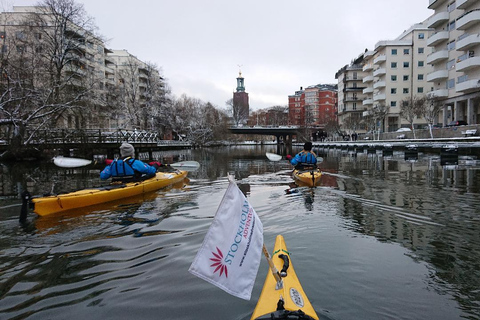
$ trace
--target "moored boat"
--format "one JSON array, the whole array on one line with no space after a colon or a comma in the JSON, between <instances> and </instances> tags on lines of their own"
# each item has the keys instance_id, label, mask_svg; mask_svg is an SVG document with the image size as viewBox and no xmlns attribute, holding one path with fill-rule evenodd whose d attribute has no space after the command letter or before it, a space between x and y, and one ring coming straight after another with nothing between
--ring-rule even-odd
<instances>
[{"instance_id":1,"label":"moored boat","mask_svg":"<svg viewBox=\"0 0 480 320\"><path fill-rule=\"evenodd\" d=\"M290 257L290 253L287 249L285 241L282 235L278 235L275 244L272 256L272 260L276 268L281 271L282 280L283 284L282 288L276 289L277 281L270 271L268 272L263 288L255 309L250 320L281 319L319 319L319 318L305 293L295 272Z\"/></svg>"},{"instance_id":2,"label":"moored boat","mask_svg":"<svg viewBox=\"0 0 480 320\"><path fill-rule=\"evenodd\" d=\"M313 168L311 169L294 169L292 174L295 181L299 186L306 186L311 187L318 186L320 183L320 179L322 175L321 169L317 168Z\"/></svg>"},{"instance_id":3,"label":"moored boat","mask_svg":"<svg viewBox=\"0 0 480 320\"><path fill-rule=\"evenodd\" d=\"M187 171L176 170L171 172L157 172L155 177L143 181L113 184L106 186L86 189L64 194L40 197L31 199L31 203L33 207L33 212L41 216L49 215L74 209L81 208L114 201L120 199L136 196L142 194L155 191L179 182L185 179L187 175Z\"/></svg>"}]
</instances>

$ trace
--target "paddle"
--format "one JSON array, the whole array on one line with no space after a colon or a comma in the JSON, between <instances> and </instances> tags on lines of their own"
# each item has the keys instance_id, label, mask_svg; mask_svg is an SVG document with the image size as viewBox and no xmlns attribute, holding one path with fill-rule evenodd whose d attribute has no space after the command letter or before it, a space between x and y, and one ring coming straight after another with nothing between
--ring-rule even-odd
<instances>
[{"instance_id":1,"label":"paddle","mask_svg":"<svg viewBox=\"0 0 480 320\"><path fill-rule=\"evenodd\" d=\"M54 164L60 167L65 168L73 168L85 166L91 163L93 161L79 158L72 158L59 156L53 158ZM171 167L185 171L193 171L198 169L201 165L196 161L183 161L170 164ZM106 159L105 164L109 165L114 161L111 159Z\"/></svg>"},{"instance_id":2,"label":"paddle","mask_svg":"<svg viewBox=\"0 0 480 320\"><path fill-rule=\"evenodd\" d=\"M93 162L90 160L78 158L72 158L60 156L58 156L53 158L53 160L54 164L60 167L67 168L73 168L85 166L90 164Z\"/></svg>"},{"instance_id":3,"label":"paddle","mask_svg":"<svg viewBox=\"0 0 480 320\"><path fill-rule=\"evenodd\" d=\"M282 158L282 156L277 154L267 152L266 155L267 158L271 161L272 161L276 162L281 160ZM324 161L323 157L317 157L317 163L320 163ZM287 160L289 161L288 158Z\"/></svg>"}]
</instances>

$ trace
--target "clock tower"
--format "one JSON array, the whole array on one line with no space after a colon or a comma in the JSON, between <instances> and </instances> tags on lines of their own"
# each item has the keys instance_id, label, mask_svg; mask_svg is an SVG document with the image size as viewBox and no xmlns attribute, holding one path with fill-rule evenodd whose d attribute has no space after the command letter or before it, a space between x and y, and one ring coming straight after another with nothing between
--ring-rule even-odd
<instances>
[{"instance_id":1,"label":"clock tower","mask_svg":"<svg viewBox=\"0 0 480 320\"><path fill-rule=\"evenodd\" d=\"M245 90L245 86L244 79L242 75L241 71L239 71L239 75L237 78L237 83L236 92L233 93L233 116L235 121L239 124L246 124L248 120L249 116L249 99L248 94Z\"/></svg>"}]
</instances>

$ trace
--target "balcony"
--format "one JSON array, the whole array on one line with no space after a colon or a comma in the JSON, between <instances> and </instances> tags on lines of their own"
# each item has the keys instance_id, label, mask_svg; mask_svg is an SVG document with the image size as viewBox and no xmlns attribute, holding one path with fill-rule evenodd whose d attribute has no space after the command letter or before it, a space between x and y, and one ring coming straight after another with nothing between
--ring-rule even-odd
<instances>
[{"instance_id":1,"label":"balcony","mask_svg":"<svg viewBox=\"0 0 480 320\"><path fill-rule=\"evenodd\" d=\"M446 60L449 58L448 50L441 50L428 55L426 62L429 64L434 64L441 61Z\"/></svg>"},{"instance_id":2,"label":"balcony","mask_svg":"<svg viewBox=\"0 0 480 320\"><path fill-rule=\"evenodd\" d=\"M480 67L480 57L478 56L474 57L471 57L460 62L457 62L456 67L456 71L462 72L460 71L465 71Z\"/></svg>"},{"instance_id":3,"label":"balcony","mask_svg":"<svg viewBox=\"0 0 480 320\"><path fill-rule=\"evenodd\" d=\"M431 28L435 28L440 26L440 25L449 21L449 13L447 12L440 12L440 13L433 15L428 21L428 27Z\"/></svg>"},{"instance_id":4,"label":"balcony","mask_svg":"<svg viewBox=\"0 0 480 320\"><path fill-rule=\"evenodd\" d=\"M386 82L384 81L378 81L374 83L373 87L374 89L383 88L386 86Z\"/></svg>"},{"instance_id":5,"label":"balcony","mask_svg":"<svg viewBox=\"0 0 480 320\"><path fill-rule=\"evenodd\" d=\"M446 3L448 1L446 0L429 0L428 10L429 9L435 9L441 6L441 5Z\"/></svg>"},{"instance_id":6,"label":"balcony","mask_svg":"<svg viewBox=\"0 0 480 320\"><path fill-rule=\"evenodd\" d=\"M457 83L455 88L457 92L466 92L480 89L480 79L472 79L474 80L469 80L459 83Z\"/></svg>"},{"instance_id":7,"label":"balcony","mask_svg":"<svg viewBox=\"0 0 480 320\"><path fill-rule=\"evenodd\" d=\"M374 60L374 64L380 64L386 61L386 55L379 55L381 56L377 56Z\"/></svg>"},{"instance_id":8,"label":"balcony","mask_svg":"<svg viewBox=\"0 0 480 320\"><path fill-rule=\"evenodd\" d=\"M443 98L448 97L448 89L438 89L440 90L435 90L427 93L427 97L428 99L437 98Z\"/></svg>"},{"instance_id":9,"label":"balcony","mask_svg":"<svg viewBox=\"0 0 480 320\"><path fill-rule=\"evenodd\" d=\"M373 93L373 87L368 87L364 89L363 89L362 93L365 94Z\"/></svg>"},{"instance_id":10,"label":"balcony","mask_svg":"<svg viewBox=\"0 0 480 320\"><path fill-rule=\"evenodd\" d=\"M372 82L374 78L373 75L371 76L367 76L363 78L362 82L365 83Z\"/></svg>"},{"instance_id":11,"label":"balcony","mask_svg":"<svg viewBox=\"0 0 480 320\"><path fill-rule=\"evenodd\" d=\"M463 51L468 49L479 44L480 44L480 34L471 34L473 35L468 35L463 38L462 39L457 41L456 48L457 51Z\"/></svg>"},{"instance_id":12,"label":"balcony","mask_svg":"<svg viewBox=\"0 0 480 320\"><path fill-rule=\"evenodd\" d=\"M364 53L364 59L366 59L373 56L376 52L372 50L370 50Z\"/></svg>"},{"instance_id":13,"label":"balcony","mask_svg":"<svg viewBox=\"0 0 480 320\"><path fill-rule=\"evenodd\" d=\"M457 20L456 25L457 30L466 30L474 26L479 23L480 23L480 10L475 10L470 12L469 12L464 15Z\"/></svg>"},{"instance_id":14,"label":"balcony","mask_svg":"<svg viewBox=\"0 0 480 320\"><path fill-rule=\"evenodd\" d=\"M447 31L441 31L434 34L428 38L427 43L428 46L436 46L436 45L448 40L449 40L449 32Z\"/></svg>"},{"instance_id":15,"label":"balcony","mask_svg":"<svg viewBox=\"0 0 480 320\"><path fill-rule=\"evenodd\" d=\"M437 70L439 71L435 71L427 75L427 82L433 82L439 80L447 79L448 77L448 70Z\"/></svg>"},{"instance_id":16,"label":"balcony","mask_svg":"<svg viewBox=\"0 0 480 320\"><path fill-rule=\"evenodd\" d=\"M364 66L362 70L365 72L365 71L369 71L373 70L373 64L368 64L364 65Z\"/></svg>"},{"instance_id":17,"label":"balcony","mask_svg":"<svg viewBox=\"0 0 480 320\"><path fill-rule=\"evenodd\" d=\"M456 3L456 8L459 9L465 9L475 3L478 0L457 0Z\"/></svg>"},{"instance_id":18,"label":"balcony","mask_svg":"<svg viewBox=\"0 0 480 320\"><path fill-rule=\"evenodd\" d=\"M376 101L381 101L386 100L386 95L384 94L376 94L373 98L373 99L376 103Z\"/></svg>"},{"instance_id":19,"label":"balcony","mask_svg":"<svg viewBox=\"0 0 480 320\"><path fill-rule=\"evenodd\" d=\"M378 68L380 69L376 69L373 73L373 76L376 77L386 74L386 69L384 68Z\"/></svg>"},{"instance_id":20,"label":"balcony","mask_svg":"<svg viewBox=\"0 0 480 320\"><path fill-rule=\"evenodd\" d=\"M373 105L374 102L373 99L365 99L364 101L363 99L362 105L366 106L369 105Z\"/></svg>"}]
</instances>

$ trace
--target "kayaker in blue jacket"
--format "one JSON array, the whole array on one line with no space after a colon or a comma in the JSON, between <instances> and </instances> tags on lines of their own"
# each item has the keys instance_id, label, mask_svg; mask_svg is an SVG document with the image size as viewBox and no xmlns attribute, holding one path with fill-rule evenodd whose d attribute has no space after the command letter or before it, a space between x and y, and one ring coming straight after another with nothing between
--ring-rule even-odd
<instances>
[{"instance_id":1,"label":"kayaker in blue jacket","mask_svg":"<svg viewBox=\"0 0 480 320\"><path fill-rule=\"evenodd\" d=\"M120 147L120 152L121 158L113 160L112 163L105 167L103 171L100 174L100 178L104 180L112 177L112 181L120 181L124 182L144 180L155 176L157 169L156 165L151 166L141 161L134 158L135 150L131 144L127 143L123 143Z\"/></svg>"},{"instance_id":2,"label":"kayaker in blue jacket","mask_svg":"<svg viewBox=\"0 0 480 320\"><path fill-rule=\"evenodd\" d=\"M308 167L315 166L317 163L317 158L316 154L312 151L312 143L310 142L305 142L303 150L293 157L290 161L291 164L295 166L296 169L303 169L304 167Z\"/></svg>"}]
</instances>

